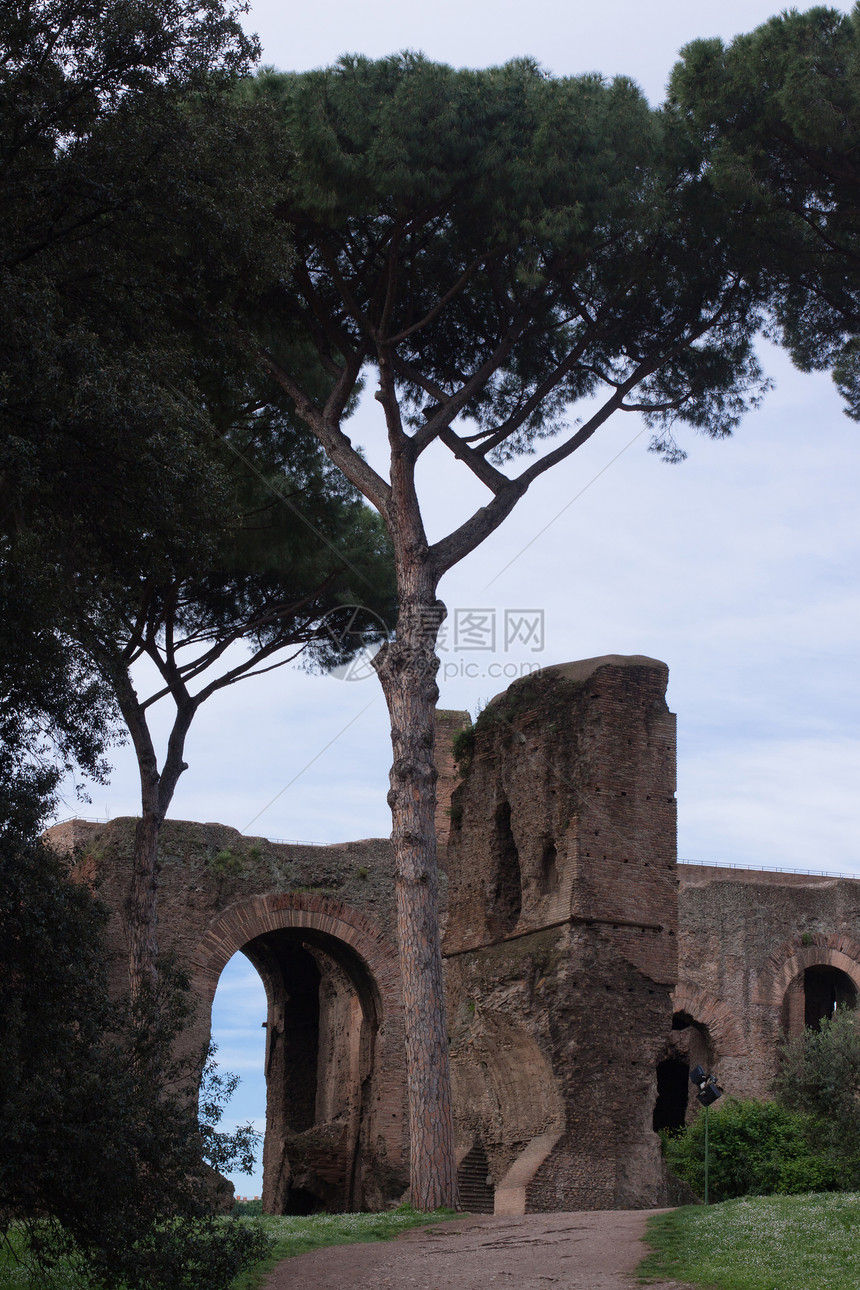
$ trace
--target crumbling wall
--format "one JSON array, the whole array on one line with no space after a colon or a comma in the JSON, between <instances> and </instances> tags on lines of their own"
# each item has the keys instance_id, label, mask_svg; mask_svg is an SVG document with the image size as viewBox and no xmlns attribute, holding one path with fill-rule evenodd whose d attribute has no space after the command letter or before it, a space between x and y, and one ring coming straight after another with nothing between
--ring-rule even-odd
<instances>
[{"instance_id":1,"label":"crumbling wall","mask_svg":"<svg viewBox=\"0 0 860 1290\"><path fill-rule=\"evenodd\" d=\"M739 1097L768 1097L776 1071L780 1042L785 1033L799 1033L808 1019L805 994L813 992L816 969L825 969L844 993L860 990L860 881L822 877L689 865L679 865L679 978L674 997L676 1022L688 1018L706 1038L711 1062L727 1092ZM809 970L814 980L804 979Z\"/></svg>"},{"instance_id":2,"label":"crumbling wall","mask_svg":"<svg viewBox=\"0 0 860 1290\"><path fill-rule=\"evenodd\" d=\"M608 656L555 667L518 682L492 702L472 728L466 713L440 712L437 725L438 825L447 999L458 1154L471 1203L500 1212L648 1206L667 1202L655 1123L681 1123L696 1112L686 1072L700 1062L734 1095L768 1097L781 1038L860 990L860 882L687 865L675 862L675 730L665 699L667 667L648 657ZM163 828L160 853L159 945L189 967L201 1007L187 1044L200 1052L208 1039L211 1003L222 968L237 949L247 952L266 985L268 1101L264 1192L268 1208L380 1209L403 1195L408 1181L406 1089L391 847L385 839L322 847L278 845L219 825L170 822ZM76 851L79 877L96 887L112 912L109 933L115 989L127 985L126 914L135 820L120 819L103 826L73 820L51 831L55 844Z\"/></svg>"},{"instance_id":3,"label":"crumbling wall","mask_svg":"<svg viewBox=\"0 0 860 1290\"><path fill-rule=\"evenodd\" d=\"M462 782L452 795L448 851L449 901L445 951L459 1151L464 1156L478 1145L485 1151L493 1184L509 1210L519 1203L529 1210L654 1205L664 1197L659 1141L652 1129L657 1067L671 1023L670 995L677 967L677 897L675 877L675 722L665 703L667 668L653 659L611 656L547 670L515 684L484 711L475 727L457 741Z\"/></svg>"},{"instance_id":4,"label":"crumbling wall","mask_svg":"<svg viewBox=\"0 0 860 1290\"><path fill-rule=\"evenodd\" d=\"M227 826L170 821L162 827L159 855L158 946L190 971L198 1006L195 1022L183 1038L186 1051L202 1054L209 1038L212 1001L222 969L235 951L244 951L259 971L267 992L267 1112L264 1158L264 1203L270 1213L288 1210L382 1208L401 1197L409 1181L402 1005L396 948L393 870L390 843L378 839L326 847L276 844L262 838L247 838ZM77 847L78 874L94 886L111 911L108 936L114 990L126 989L128 956L126 915L135 820L119 819L103 825L60 826L60 845Z\"/></svg>"}]
</instances>

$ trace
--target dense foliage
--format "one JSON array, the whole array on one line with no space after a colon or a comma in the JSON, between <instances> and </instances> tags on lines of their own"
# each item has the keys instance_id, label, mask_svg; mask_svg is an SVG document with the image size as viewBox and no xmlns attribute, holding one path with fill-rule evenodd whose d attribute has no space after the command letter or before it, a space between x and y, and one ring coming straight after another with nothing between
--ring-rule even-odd
<instances>
[{"instance_id":1,"label":"dense foliage","mask_svg":"<svg viewBox=\"0 0 860 1290\"><path fill-rule=\"evenodd\" d=\"M860 6L847 13L826 7L787 11L726 45L720 39L698 40L687 46L670 82L670 105L681 114L704 158L703 185L722 203L722 223L733 235L732 259L741 271L764 271L775 336L783 342L801 369L831 369L852 416L860 418L860 213L856 199L860 177Z\"/></svg>"},{"instance_id":2,"label":"dense foliage","mask_svg":"<svg viewBox=\"0 0 860 1290\"><path fill-rule=\"evenodd\" d=\"M832 1190L837 1186L838 1174L831 1160L814 1145L814 1125L809 1116L799 1111L792 1111L777 1103L729 1098L709 1110L709 1196L717 1201L745 1195L791 1194L800 1192ZM700 1113L691 1126L677 1134L664 1133L665 1157L671 1170L691 1186L697 1195L704 1196L704 1115Z\"/></svg>"},{"instance_id":3,"label":"dense foliage","mask_svg":"<svg viewBox=\"0 0 860 1290\"><path fill-rule=\"evenodd\" d=\"M817 1028L807 1028L804 1035L788 1041L783 1048L781 1068L775 1086L777 1097L783 1105L809 1117L812 1121L811 1142L833 1163L841 1188L860 1190L860 1030L857 1011L840 1007L832 1016L823 1018Z\"/></svg>"},{"instance_id":4,"label":"dense foliage","mask_svg":"<svg viewBox=\"0 0 860 1290\"><path fill-rule=\"evenodd\" d=\"M709 1109L709 1187L717 1201L738 1196L836 1190L860 1190L860 1030L856 1011L841 1007L802 1034L783 1043L774 1101L728 1099ZM701 1114L681 1133L663 1135L666 1158L670 1168L700 1195L704 1193L704 1152L705 1116Z\"/></svg>"},{"instance_id":5,"label":"dense foliage","mask_svg":"<svg viewBox=\"0 0 860 1290\"><path fill-rule=\"evenodd\" d=\"M142 993L134 1008L108 994L104 938L105 912L82 883L71 882L62 864L44 847L3 844L0 854L0 1238L13 1224L26 1230L28 1259L48 1265L63 1257L85 1264L94 1285L160 1290L197 1286L226 1287L237 1269L266 1249L253 1230L213 1218L216 1197L204 1162L247 1168L252 1136L248 1128L227 1136L218 1133L218 1118L229 1086L208 1063L198 1115L197 1079L203 1054L181 1061L174 1056L175 1043L188 1018L189 1001L180 977L164 972L157 993Z\"/></svg>"},{"instance_id":6,"label":"dense foliage","mask_svg":"<svg viewBox=\"0 0 860 1290\"><path fill-rule=\"evenodd\" d=\"M68 630L101 591L147 560L150 572L168 557L203 551L226 490L211 445L218 442L206 397L208 377L229 367L221 341L203 338L204 329L258 263L285 263L284 239L254 244L258 115L240 111L225 90L236 73L247 69L257 47L243 34L236 12L217 0L63 0L11 0L0 7L0 497L0 757L16 773L4 779L2 807L20 820L25 797L47 810L60 773L73 763L98 779L105 745L112 736L113 698ZM235 153L246 159L241 178L230 159Z\"/></svg>"}]
</instances>

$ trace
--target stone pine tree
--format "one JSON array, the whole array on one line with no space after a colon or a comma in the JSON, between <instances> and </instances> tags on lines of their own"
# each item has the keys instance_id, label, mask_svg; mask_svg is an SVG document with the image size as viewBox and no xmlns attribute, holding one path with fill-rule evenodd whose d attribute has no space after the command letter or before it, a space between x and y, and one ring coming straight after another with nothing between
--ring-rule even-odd
<instances>
[{"instance_id":1,"label":"stone pine tree","mask_svg":"<svg viewBox=\"0 0 860 1290\"><path fill-rule=\"evenodd\" d=\"M186 764L185 745L196 713L211 696L243 679L274 670L301 655L305 665L323 670L343 662L370 640L383 640L395 605L389 542L381 521L325 457L318 443L270 404L249 408L242 423L224 431L225 472L232 485L223 504L220 528L212 529L205 559L197 548L185 563L175 559L141 565L130 577L125 569L96 589L69 630L113 695L136 752L141 790L141 814L135 833L132 884L126 909L130 984L135 995L144 981L156 981L158 956L157 909L159 834ZM162 700L172 707L172 721L163 754L158 751L149 720L153 710ZM148 693L140 693L140 662L146 662L153 677Z\"/></svg>"},{"instance_id":2,"label":"stone pine tree","mask_svg":"<svg viewBox=\"0 0 860 1290\"><path fill-rule=\"evenodd\" d=\"M697 40L686 47L670 81L669 109L677 112L706 159L702 181L724 205L725 228L733 233L732 255L738 265L759 265L766 271L774 337L783 343L801 370L830 370L854 420L860 418L860 206L860 7L849 14L825 7L784 13L726 45L719 39Z\"/></svg>"},{"instance_id":3,"label":"stone pine tree","mask_svg":"<svg viewBox=\"0 0 860 1290\"><path fill-rule=\"evenodd\" d=\"M390 787L406 1029L413 1204L423 1209L455 1201L456 1183L437 903L434 742L438 630L446 611L436 592L441 578L497 528L536 479L574 454L616 412L640 412L655 428L654 448L678 457L671 426L681 420L712 436L727 435L761 387L751 343L757 322L756 284L726 267L722 236L703 192L690 183L699 159L674 121L651 109L629 79L553 79L528 60L485 71L459 71L407 54L376 61L349 57L327 71L259 77L253 92L279 104L290 140L292 175L277 214L291 225L296 249L292 277L267 295L282 330L282 343L261 346L259 358L336 464L382 514L393 543L399 602L396 636L378 652L375 663L390 713L393 753ZM417 475L427 450L448 452L486 488L487 502L432 544L425 533ZM376 470L347 436L342 417L363 378L371 380L389 453L388 472ZM316 398L305 380L311 353L332 380L327 399Z\"/></svg>"},{"instance_id":4,"label":"stone pine tree","mask_svg":"<svg viewBox=\"0 0 860 1290\"><path fill-rule=\"evenodd\" d=\"M12 0L0 7L0 278L4 324L0 331L0 707L0 823L31 831L55 800L61 766L104 778L104 752L121 711L138 755L143 803L129 913L132 985L154 972L158 828L176 787L190 718L207 696L287 645L306 645L322 615L348 597L344 546L366 558L370 583L383 555L375 517L327 464L317 442L289 427L220 339L232 300L289 264L288 235L260 242L264 169L267 197L278 184L270 153L278 131L262 104L241 103L228 90L251 66L259 49L227 0ZM142 655L150 656L177 711L166 757L160 766L146 723L153 696L138 697L128 668ZM252 548L255 531L262 530L281 561L279 578ZM236 638L254 646L213 679L212 670ZM320 532L314 536L288 508L295 488Z\"/></svg>"},{"instance_id":5,"label":"stone pine tree","mask_svg":"<svg viewBox=\"0 0 860 1290\"><path fill-rule=\"evenodd\" d=\"M0 823L29 836L52 809L62 771L77 768L93 781L106 775L104 752L113 732L111 695L66 629L93 588L122 567L126 553L160 555L177 546L187 551L203 532L220 484L212 470L212 428L193 380L206 364L200 348L189 364L187 313L203 304L213 309L215 274L230 283L250 270L235 249L252 243L254 195L215 164L236 142L246 156L252 134L235 111L218 111L234 78L249 69L258 51L232 7L215 0L8 0L0 8L0 621ZM235 217L211 209L214 187L225 194ZM211 353L208 362L220 371L224 356Z\"/></svg>"}]
</instances>

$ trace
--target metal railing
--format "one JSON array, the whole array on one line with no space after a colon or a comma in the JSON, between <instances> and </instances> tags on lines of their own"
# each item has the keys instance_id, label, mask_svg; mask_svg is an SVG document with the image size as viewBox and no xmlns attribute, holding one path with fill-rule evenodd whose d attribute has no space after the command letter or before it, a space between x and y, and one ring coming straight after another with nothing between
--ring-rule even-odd
<instances>
[{"instance_id":1,"label":"metal railing","mask_svg":"<svg viewBox=\"0 0 860 1290\"><path fill-rule=\"evenodd\" d=\"M782 866L773 866L714 860L701 860L685 858L678 858L678 864L692 865L702 867L714 867L749 871L782 873L822 877L860 880L860 872L851 873L797 868Z\"/></svg>"}]
</instances>

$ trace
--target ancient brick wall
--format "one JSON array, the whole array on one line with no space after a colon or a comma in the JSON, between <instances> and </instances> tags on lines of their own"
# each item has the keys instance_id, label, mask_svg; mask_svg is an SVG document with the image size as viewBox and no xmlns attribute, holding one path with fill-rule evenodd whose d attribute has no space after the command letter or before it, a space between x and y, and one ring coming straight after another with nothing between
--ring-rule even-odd
<instances>
[{"instance_id":1,"label":"ancient brick wall","mask_svg":"<svg viewBox=\"0 0 860 1290\"><path fill-rule=\"evenodd\" d=\"M445 965L458 1155L475 1204L500 1212L650 1206L668 1201L655 1124L681 1123L697 1111L688 1069L700 1062L734 1095L768 1097L781 1038L860 994L860 881L675 864L675 719L665 705L666 665L640 656L609 656L548 669L516 683L490 704L473 728L466 713L440 712L437 728L438 810ZM390 843L378 839L327 847L277 845L221 825L169 822L161 835L160 946L189 967L201 1007L188 1046L203 1051L217 979L233 952L245 951L266 984L268 1093L264 1196L269 1209L383 1207L405 1193L408 1153L403 1034ZM112 912L109 935L117 991L128 980L124 909L130 881L134 820L104 825L70 821L51 832L57 846L76 851L79 876L97 887Z\"/></svg>"},{"instance_id":2,"label":"ancient brick wall","mask_svg":"<svg viewBox=\"0 0 860 1290\"><path fill-rule=\"evenodd\" d=\"M808 1018L804 1006L819 974L833 982L837 1002L840 988L860 991L860 881L691 865L679 865L679 980L673 997L677 1024L683 1019L727 1091L739 1097L768 1097L776 1069L780 1041L784 1033L799 1033L805 1022L815 1023L815 1006Z\"/></svg>"},{"instance_id":3,"label":"ancient brick wall","mask_svg":"<svg viewBox=\"0 0 860 1290\"><path fill-rule=\"evenodd\" d=\"M652 1129L655 1069L671 1023L670 991L676 978L675 798L674 721L665 704L666 667L653 659L612 656L547 670L517 683L490 705L461 746L461 784L452 795L448 852L449 908L445 943L458 1142L462 1156L479 1144L486 1154L497 1197L530 1210L654 1205L665 1195L658 1140Z\"/></svg>"},{"instance_id":4,"label":"ancient brick wall","mask_svg":"<svg viewBox=\"0 0 860 1290\"><path fill-rule=\"evenodd\" d=\"M407 1124L401 993L394 927L394 890L391 853L387 840L372 840L326 847L292 846L244 836L224 825L166 822L161 833L159 889L159 948L190 970L199 1005L195 1025L184 1039L188 1051L203 1052L209 1037L212 1001L222 969L236 951L243 950L258 969L267 991L267 1051L268 1095L263 1201L273 1213L304 1207L331 1209L382 1208L401 1197L408 1182ZM112 913L108 931L115 990L127 987L127 947L124 911L129 888L135 820L121 818L105 825L61 826L60 845L77 844L80 876L95 886Z\"/></svg>"}]
</instances>

